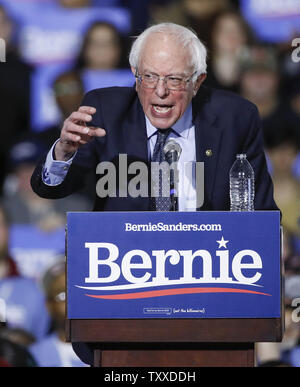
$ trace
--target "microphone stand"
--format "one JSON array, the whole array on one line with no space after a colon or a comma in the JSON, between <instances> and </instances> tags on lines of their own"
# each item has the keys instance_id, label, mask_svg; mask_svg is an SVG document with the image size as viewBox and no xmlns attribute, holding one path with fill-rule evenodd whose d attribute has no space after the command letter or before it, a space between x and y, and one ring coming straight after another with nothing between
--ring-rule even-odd
<instances>
[{"instance_id":1,"label":"microphone stand","mask_svg":"<svg viewBox=\"0 0 300 387\"><path fill-rule=\"evenodd\" d=\"M176 190L175 179L175 172L173 168L171 168L170 171L170 194L171 204L170 211L178 211L178 194Z\"/></svg>"},{"instance_id":2,"label":"microphone stand","mask_svg":"<svg viewBox=\"0 0 300 387\"><path fill-rule=\"evenodd\" d=\"M170 171L170 194L171 204L170 211L178 211L178 193L176 189L178 180L178 174L177 165L178 157L178 153L177 151L172 149L167 152L165 156L168 163L171 166Z\"/></svg>"}]
</instances>

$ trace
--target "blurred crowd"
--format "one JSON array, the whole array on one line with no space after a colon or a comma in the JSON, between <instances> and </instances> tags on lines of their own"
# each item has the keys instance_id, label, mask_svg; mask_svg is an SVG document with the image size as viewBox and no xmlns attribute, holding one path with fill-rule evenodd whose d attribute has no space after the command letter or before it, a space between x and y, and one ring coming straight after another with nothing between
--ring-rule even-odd
<instances>
[{"instance_id":1,"label":"blurred crowd","mask_svg":"<svg viewBox=\"0 0 300 387\"><path fill-rule=\"evenodd\" d=\"M0 114L1 118L0 167L0 299L5 301L5 322L0 325L0 366L84 366L74 353L70 344L66 343L64 329L65 283L64 231L67 211L91 211L92 196L89 189L55 201L38 198L32 191L29 180L36 162L59 136L62 121L78 107L85 92L95 88L114 86L132 86L135 82L128 65L128 54L133 38L150 24L166 21L174 22L193 28L208 48L208 76L204 85L237 93L256 104L261 116L267 162L274 184L276 202L282 212L283 238L283 259L285 274L285 334L282 343L261 343L257 345L256 358L257 366L300 366L300 324L296 309L300 301L300 65L291 42L300 36L300 0L275 1L261 0L0 0L0 38L6 42L6 61L0 64ZM0 322L4 306L0 302ZM87 175L87 187L93 183Z\"/></svg>"}]
</instances>

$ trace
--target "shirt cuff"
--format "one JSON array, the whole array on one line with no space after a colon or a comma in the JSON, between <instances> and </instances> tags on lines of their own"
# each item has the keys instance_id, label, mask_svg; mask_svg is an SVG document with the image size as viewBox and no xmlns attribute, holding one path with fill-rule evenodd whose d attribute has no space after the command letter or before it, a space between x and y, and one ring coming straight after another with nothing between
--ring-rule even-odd
<instances>
[{"instance_id":1,"label":"shirt cuff","mask_svg":"<svg viewBox=\"0 0 300 387\"><path fill-rule=\"evenodd\" d=\"M47 155L45 163L43 167L42 179L45 184L51 186L56 186L62 183L66 176L74 158L77 152L67 161L58 161L54 159L54 150L56 143L60 140L58 139L53 145Z\"/></svg>"}]
</instances>

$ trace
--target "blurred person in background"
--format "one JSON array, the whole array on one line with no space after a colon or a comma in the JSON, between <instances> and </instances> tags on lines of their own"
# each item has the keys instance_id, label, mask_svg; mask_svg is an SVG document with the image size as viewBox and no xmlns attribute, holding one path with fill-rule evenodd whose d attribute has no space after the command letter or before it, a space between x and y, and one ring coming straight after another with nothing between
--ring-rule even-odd
<instances>
[{"instance_id":1,"label":"blurred person in background","mask_svg":"<svg viewBox=\"0 0 300 387\"><path fill-rule=\"evenodd\" d=\"M278 64L276 58L276 53L267 47L259 46L255 46L250 48L245 57L241 59L241 68L242 72L240 81L241 85L240 93L244 98L248 99L255 104L258 108L260 115L263 120L268 118L276 111L279 106L279 84L280 78Z\"/></svg>"},{"instance_id":2,"label":"blurred person in background","mask_svg":"<svg viewBox=\"0 0 300 387\"><path fill-rule=\"evenodd\" d=\"M291 105L294 112L300 117L300 75L294 79L294 86L292 90L291 91Z\"/></svg>"},{"instance_id":3,"label":"blurred person in background","mask_svg":"<svg viewBox=\"0 0 300 387\"><path fill-rule=\"evenodd\" d=\"M169 4L157 5L156 3L152 6L151 17L151 22L154 23L166 22L166 21L175 23L192 28L201 39L208 49L208 54L210 55L212 46L211 41L211 27L219 13L231 7L231 3L230 0L173 0Z\"/></svg>"},{"instance_id":4,"label":"blurred person in background","mask_svg":"<svg viewBox=\"0 0 300 387\"><path fill-rule=\"evenodd\" d=\"M9 243L9 251L15 262L21 275L34 280L39 281L45 270L55 262L57 255L64 251L64 232L66 221L66 212L71 211L88 211L91 207L91 203L90 199L78 193L67 199L57 201L49 200L43 200L33 193L30 186L30 176L34 168L35 163L43 154L45 148L41 142L36 139L36 136L32 135L23 138L10 149L10 157L9 162L10 168L10 172L5 181L4 189L4 193L0 201L6 212L9 225L10 238Z\"/></svg>"},{"instance_id":5,"label":"blurred person in background","mask_svg":"<svg viewBox=\"0 0 300 387\"><path fill-rule=\"evenodd\" d=\"M300 367L300 313L300 265L299 255L297 258L294 256L292 265L289 264L292 262L287 262L288 271L285 280L285 302L286 306L285 317L285 334L282 343L280 343L281 357L284 361L289 362L294 367Z\"/></svg>"},{"instance_id":6,"label":"blurred person in background","mask_svg":"<svg viewBox=\"0 0 300 387\"><path fill-rule=\"evenodd\" d=\"M289 93L287 97L292 111L291 120L296 128L298 128L299 138L300 136L300 74L297 76L293 77L292 82L291 80L292 85L289 88ZM300 181L300 153L299 151L296 159L293 165L293 173ZM299 69L300 68L300 64L298 64Z\"/></svg>"},{"instance_id":7,"label":"blurred person in background","mask_svg":"<svg viewBox=\"0 0 300 387\"><path fill-rule=\"evenodd\" d=\"M84 86L81 77L81 72L75 69L63 73L56 78L54 82L53 87L56 103L61 115L61 119L58 125L52 126L36 134L36 137L47 149L59 138L62 124L66 118L75 110L79 107L84 95ZM82 198L86 201L86 206L84 209L81 204L78 208L75 202L71 205L72 210L84 211L89 209L94 198L94 192L91 188L95 183L93 174L88 174L85 176L86 184L86 188L82 189L78 194L73 197Z\"/></svg>"},{"instance_id":8,"label":"blurred person in background","mask_svg":"<svg viewBox=\"0 0 300 387\"><path fill-rule=\"evenodd\" d=\"M0 367L37 367L37 363L28 350L23 346L15 343L3 338L0 338Z\"/></svg>"},{"instance_id":9,"label":"blurred person in background","mask_svg":"<svg viewBox=\"0 0 300 387\"><path fill-rule=\"evenodd\" d=\"M0 338L9 340L11 342L27 347L33 344L36 340L36 339L32 334L25 330L20 328L14 328L2 327L4 328L0 328Z\"/></svg>"},{"instance_id":10,"label":"blurred person in background","mask_svg":"<svg viewBox=\"0 0 300 387\"><path fill-rule=\"evenodd\" d=\"M8 250L9 233L7 217L4 209L0 206L0 280L3 278L8 278L16 276L20 276L16 265L14 261L10 256Z\"/></svg>"},{"instance_id":11,"label":"blurred person in background","mask_svg":"<svg viewBox=\"0 0 300 387\"><path fill-rule=\"evenodd\" d=\"M91 24L98 20L110 22L124 35L130 32L130 14L127 9L120 7L95 7L88 1L68 0L41 1L30 2L5 0L6 7L18 22L18 27L16 35L16 39L22 59L34 68L31 79L31 101L30 108L31 118L30 122L32 131L39 132L58 123L60 119L60 115L56 105L52 89L52 85L55 78L64 71L68 71L74 64L81 46L85 32Z\"/></svg>"},{"instance_id":12,"label":"blurred person in background","mask_svg":"<svg viewBox=\"0 0 300 387\"><path fill-rule=\"evenodd\" d=\"M126 49L127 42L112 24L99 21L92 24L87 31L84 37L82 47L73 70L79 73L83 84L84 90L86 92L99 87L124 86L132 86L135 81L126 61L128 56Z\"/></svg>"},{"instance_id":13,"label":"blurred person in background","mask_svg":"<svg viewBox=\"0 0 300 387\"><path fill-rule=\"evenodd\" d=\"M47 148L59 137L61 124L70 114L75 109L77 109L80 104L84 94L84 90L81 78L79 73L75 71L69 71L61 74L54 80L53 87L56 103L60 112L61 116L61 122L57 125L52 126L38 133L37 134L37 139L42 142L45 147Z\"/></svg>"},{"instance_id":14,"label":"blurred person in background","mask_svg":"<svg viewBox=\"0 0 300 387\"><path fill-rule=\"evenodd\" d=\"M299 326L299 322L293 321L293 315L295 308L291 306L290 300L286 298L284 301L285 305L284 307L285 313L284 311L285 328L283 338L281 342L276 342L256 343L256 351L257 365L266 367L283 365L295 367L295 363L291 361L290 355L299 344L300 334Z\"/></svg>"},{"instance_id":15,"label":"blurred person in background","mask_svg":"<svg viewBox=\"0 0 300 387\"><path fill-rule=\"evenodd\" d=\"M293 118L295 125L297 125L299 129L300 127L300 73L299 75L294 77L291 82L291 86L289 88L289 93L287 97L289 100L289 104L292 110ZM300 67L300 62L299 64L299 69Z\"/></svg>"},{"instance_id":16,"label":"blurred person in background","mask_svg":"<svg viewBox=\"0 0 300 387\"><path fill-rule=\"evenodd\" d=\"M291 44L294 38L300 37L300 0L279 1L261 0L239 0L240 12L250 26L258 42L271 45L278 50L281 79L281 88L280 92L283 98L288 98L290 85L294 83L293 78L300 73L300 67L298 63L292 59L292 53L294 49Z\"/></svg>"},{"instance_id":17,"label":"blurred person in background","mask_svg":"<svg viewBox=\"0 0 300 387\"><path fill-rule=\"evenodd\" d=\"M98 21L92 24L88 29L84 37L82 46L74 67L67 71L62 73L54 80L53 87L56 103L61 115L61 121L56 125L48 128L37 134L38 139L42 141L49 148L59 136L61 127L65 119L74 111L78 109L85 93L90 90L99 87L122 86L132 86L135 80L130 70L124 68L123 60L127 57L124 53L124 40L116 28L110 23ZM88 189L82 193L90 192Z\"/></svg>"},{"instance_id":18,"label":"blurred person in background","mask_svg":"<svg viewBox=\"0 0 300 387\"><path fill-rule=\"evenodd\" d=\"M14 262L8 253L9 231L5 211L0 207L0 298L4 300L6 305L6 322L8 328L18 328L24 330L29 335L37 340L41 338L48 332L49 326L49 315L46 309L44 295L38 285L31 279L20 276L17 268Z\"/></svg>"},{"instance_id":19,"label":"blurred person in background","mask_svg":"<svg viewBox=\"0 0 300 387\"><path fill-rule=\"evenodd\" d=\"M32 355L36 360L39 366L44 367L82 367L87 365L82 363L73 350L71 343L66 343L65 330L65 263L62 259L61 262L58 262L47 271L44 277L43 282L44 291L47 298L47 305L49 312L52 317L54 325L54 332L30 347L30 351Z\"/></svg>"},{"instance_id":20,"label":"blurred person in background","mask_svg":"<svg viewBox=\"0 0 300 387\"><path fill-rule=\"evenodd\" d=\"M70 198L57 201L42 199L32 192L30 184L30 177L35 167L36 162L42 157L44 148L39 142L31 138L27 138L13 145L10 151L10 161L12 168L12 172L8 186L3 196L2 202L7 214L8 220L10 225L21 224L33 224L45 231L51 231L65 226L66 218L66 212L71 211L87 211L91 208L88 200L82 196L76 194Z\"/></svg>"},{"instance_id":21,"label":"blurred person in background","mask_svg":"<svg viewBox=\"0 0 300 387\"><path fill-rule=\"evenodd\" d=\"M285 232L289 237L291 239L300 239L300 181L293 175L293 166L300 148L300 142L298 132L298 128L289 127L287 122L286 125L275 131L267 134L265 143L267 154L271 163L271 174L274 185L274 197L282 213L282 224Z\"/></svg>"},{"instance_id":22,"label":"blurred person in background","mask_svg":"<svg viewBox=\"0 0 300 387\"><path fill-rule=\"evenodd\" d=\"M206 83L210 86L229 90L230 91L239 92L240 70L241 58L246 48L250 42L250 30L238 12L231 10L220 13L216 19L211 31L211 41L212 47L210 56L208 77Z\"/></svg>"},{"instance_id":23,"label":"blurred person in background","mask_svg":"<svg viewBox=\"0 0 300 387\"><path fill-rule=\"evenodd\" d=\"M89 28L85 35L81 51L78 58L76 67L80 70L82 69L97 70L107 70L117 68L121 66L121 36L115 27L111 24L99 21L92 24Z\"/></svg>"},{"instance_id":24,"label":"blurred person in background","mask_svg":"<svg viewBox=\"0 0 300 387\"><path fill-rule=\"evenodd\" d=\"M260 367L283 366L300 367L300 327L299 323L300 317L300 310L296 311L296 306L299 310L300 301L300 252L295 251L291 239L295 228L299 230L299 222L297 226L297 218L300 218L299 204L300 197L298 192L298 199L296 191L291 187L291 183L287 181L290 171L290 167L294 158L296 147L294 137L285 135L285 139L284 137L274 145L271 150L273 154L271 158L273 162L275 174L283 174L283 187L286 183L288 186L281 189L285 192L278 192L279 187L276 186L278 175L274 181L275 194L279 195L279 200L277 196L278 205L282 211L283 221L283 237L289 241L283 243L284 285L284 314L285 328L282 341L277 343L256 343L256 349L257 360ZM282 204L282 200L281 196L285 196L286 204ZM288 207L290 212L285 211ZM291 213L294 209L295 214ZM291 197L289 202L289 195Z\"/></svg>"},{"instance_id":25,"label":"blurred person in background","mask_svg":"<svg viewBox=\"0 0 300 387\"><path fill-rule=\"evenodd\" d=\"M30 83L31 67L24 63L20 58L18 53L13 44L13 34L15 25L10 18L6 10L0 3L0 38L5 40L6 47L6 62L0 63L0 104L1 126L0 131L2 140L0 143L0 195L2 192L2 186L8 169L7 158L9 148L18 137L25 132L28 132L30 127Z\"/></svg>"},{"instance_id":26,"label":"blurred person in background","mask_svg":"<svg viewBox=\"0 0 300 387\"><path fill-rule=\"evenodd\" d=\"M300 275L300 254L298 253L291 252L286 258L284 262L285 271L285 275L288 277L294 275Z\"/></svg>"},{"instance_id":27,"label":"blurred person in background","mask_svg":"<svg viewBox=\"0 0 300 387\"><path fill-rule=\"evenodd\" d=\"M99 87L99 83L104 82L111 84L110 77L113 73L108 70L114 70L121 67L121 63L123 59L122 51L121 36L117 30L112 24L101 22L95 22L90 26L85 35L80 53L77 58L73 67L69 70L61 73L54 79L53 88L56 104L60 113L61 118L59 123L42 131L37 134L38 139L42 141L48 148L60 136L60 129L64 120L75 110L77 110L86 91L95 87ZM122 74L128 75L130 72L130 80L134 82L129 69L124 72L117 72L113 79L119 78Z\"/></svg>"},{"instance_id":28,"label":"blurred person in background","mask_svg":"<svg viewBox=\"0 0 300 387\"><path fill-rule=\"evenodd\" d=\"M265 138L269 131L271 135L277 130L286 125L290 125L294 122L293 115L289 102L281 97L280 88L281 76L278 61L277 50L270 47L257 45L251 47L245 52L241 61L240 90L241 95L255 104L259 111L262 121Z\"/></svg>"}]
</instances>

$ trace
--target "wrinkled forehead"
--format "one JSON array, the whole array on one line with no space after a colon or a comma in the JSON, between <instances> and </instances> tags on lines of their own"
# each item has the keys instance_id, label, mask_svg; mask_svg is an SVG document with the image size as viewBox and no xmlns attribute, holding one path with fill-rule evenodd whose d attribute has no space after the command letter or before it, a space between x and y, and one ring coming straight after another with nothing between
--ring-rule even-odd
<instances>
[{"instance_id":1,"label":"wrinkled forehead","mask_svg":"<svg viewBox=\"0 0 300 387\"><path fill-rule=\"evenodd\" d=\"M174 35L163 33L153 33L148 36L142 48L139 60L139 69L151 71L161 74L166 73L170 74L173 73L178 73L189 74L192 69L190 50L181 43Z\"/></svg>"}]
</instances>

